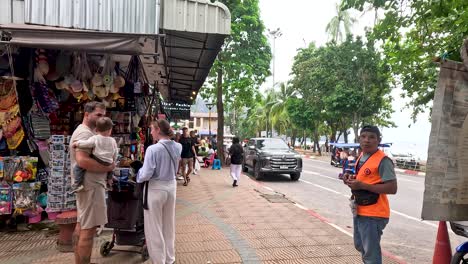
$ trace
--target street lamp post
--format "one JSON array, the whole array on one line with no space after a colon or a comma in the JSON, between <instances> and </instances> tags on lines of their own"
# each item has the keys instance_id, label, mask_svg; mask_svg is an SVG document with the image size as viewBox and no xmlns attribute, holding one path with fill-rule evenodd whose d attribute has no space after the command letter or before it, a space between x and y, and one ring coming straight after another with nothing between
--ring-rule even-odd
<instances>
[{"instance_id":1,"label":"street lamp post","mask_svg":"<svg viewBox=\"0 0 468 264\"><path fill-rule=\"evenodd\" d=\"M208 107L209 111L209 137L211 141L211 110L214 106L216 104L212 103L207 103L206 106Z\"/></svg>"},{"instance_id":2,"label":"street lamp post","mask_svg":"<svg viewBox=\"0 0 468 264\"><path fill-rule=\"evenodd\" d=\"M277 38L281 37L283 33L281 32L280 28L276 28L278 29L272 30L268 29L268 33L273 39L273 60L272 79L273 83L272 88L273 89L275 85L275 72L276 50L275 46L276 38Z\"/></svg>"}]
</instances>

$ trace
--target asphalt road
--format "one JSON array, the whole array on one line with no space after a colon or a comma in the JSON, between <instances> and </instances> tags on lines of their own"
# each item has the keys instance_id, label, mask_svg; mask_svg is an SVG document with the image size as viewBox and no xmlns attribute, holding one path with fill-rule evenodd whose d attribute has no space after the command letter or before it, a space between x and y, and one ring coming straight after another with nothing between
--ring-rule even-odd
<instances>
[{"instance_id":1,"label":"asphalt road","mask_svg":"<svg viewBox=\"0 0 468 264\"><path fill-rule=\"evenodd\" d=\"M385 230L382 240L383 249L398 257L402 258L408 263L431 263L433 254L437 230L437 222L420 221L424 188L424 177L398 174L398 194L389 196L391 211L390 221ZM282 194L304 206L315 211L343 229L352 234L352 216L349 206L350 189L338 179L339 168L332 167L328 162L308 159L303 159L304 170L299 182L291 182L288 175L268 175L263 180L263 184ZM456 235L449 230L452 248L465 241L465 239Z\"/></svg>"}]
</instances>

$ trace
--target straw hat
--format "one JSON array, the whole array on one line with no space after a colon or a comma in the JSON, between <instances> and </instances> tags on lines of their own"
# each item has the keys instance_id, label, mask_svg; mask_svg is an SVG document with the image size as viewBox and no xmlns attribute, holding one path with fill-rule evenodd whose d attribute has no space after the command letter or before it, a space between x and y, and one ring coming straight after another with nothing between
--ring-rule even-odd
<instances>
[{"instance_id":1,"label":"straw hat","mask_svg":"<svg viewBox=\"0 0 468 264\"><path fill-rule=\"evenodd\" d=\"M93 87L98 86L100 86L104 84L103 82L103 78L100 74L96 73L95 73L91 81Z\"/></svg>"},{"instance_id":2,"label":"straw hat","mask_svg":"<svg viewBox=\"0 0 468 264\"><path fill-rule=\"evenodd\" d=\"M77 80L75 80L71 85L71 89L72 89L74 93L81 93L83 91L83 87L82 82L81 82Z\"/></svg>"},{"instance_id":3,"label":"straw hat","mask_svg":"<svg viewBox=\"0 0 468 264\"><path fill-rule=\"evenodd\" d=\"M59 90L66 90L70 87L64 82L66 81L62 80L61 81L55 82L55 87Z\"/></svg>"},{"instance_id":4,"label":"straw hat","mask_svg":"<svg viewBox=\"0 0 468 264\"><path fill-rule=\"evenodd\" d=\"M49 63L46 61L39 61L39 64L38 62L37 67L43 76L46 76L49 72Z\"/></svg>"},{"instance_id":5,"label":"straw hat","mask_svg":"<svg viewBox=\"0 0 468 264\"><path fill-rule=\"evenodd\" d=\"M102 99L102 98L106 98L109 94L109 88L105 86L94 86L93 88L93 92L95 96Z\"/></svg>"},{"instance_id":6,"label":"straw hat","mask_svg":"<svg viewBox=\"0 0 468 264\"><path fill-rule=\"evenodd\" d=\"M87 86L86 82L82 82L83 87L83 91L86 92L90 91L89 90L88 86Z\"/></svg>"},{"instance_id":7,"label":"straw hat","mask_svg":"<svg viewBox=\"0 0 468 264\"><path fill-rule=\"evenodd\" d=\"M125 79L121 76L116 76L113 81L113 83L110 90L111 93L117 93L119 92L121 88L125 86Z\"/></svg>"}]
</instances>

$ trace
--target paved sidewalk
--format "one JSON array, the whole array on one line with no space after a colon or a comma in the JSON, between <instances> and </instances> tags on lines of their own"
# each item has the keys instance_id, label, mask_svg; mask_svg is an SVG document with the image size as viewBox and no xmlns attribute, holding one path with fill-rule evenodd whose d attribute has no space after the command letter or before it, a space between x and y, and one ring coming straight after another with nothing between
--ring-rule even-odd
<instances>
[{"instance_id":1,"label":"paved sidewalk","mask_svg":"<svg viewBox=\"0 0 468 264\"><path fill-rule=\"evenodd\" d=\"M352 238L311 214L285 197L269 190L243 174L239 187L233 189L228 169L217 171L202 169L200 175L192 175L190 184L186 187L179 182L176 215L176 264L235 263L296 263L300 264L313 263L362 263L359 254L354 248ZM2 263L73 263L73 254L58 253L55 249L55 236L47 237L45 232L25 232L9 234L0 233L0 258ZM106 259L99 256L99 247L103 241L110 239L111 233L107 231L96 239L92 262L98 263L141 263L141 255L128 253L112 252ZM395 260L385 258L384 263L397 263Z\"/></svg>"}]
</instances>

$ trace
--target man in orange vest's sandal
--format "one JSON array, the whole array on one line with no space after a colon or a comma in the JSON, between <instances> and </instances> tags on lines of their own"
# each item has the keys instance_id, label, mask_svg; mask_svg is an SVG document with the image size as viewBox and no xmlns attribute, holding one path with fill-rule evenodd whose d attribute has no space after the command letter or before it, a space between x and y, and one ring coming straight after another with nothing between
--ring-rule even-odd
<instances>
[{"instance_id":1,"label":"man in orange vest's sandal","mask_svg":"<svg viewBox=\"0 0 468 264\"><path fill-rule=\"evenodd\" d=\"M346 172L343 178L344 183L350 187L352 194L350 201L350 205L353 213L354 231L354 243L357 250L361 253L364 264L382 264L382 257L380 243L383 230L389 221L390 209L387 194L396 194L397 190L397 181L393 163L391 159L387 157L385 153L378 148L381 141L381 133L377 126L364 126L360 132L359 139L362 152L356 163L356 176Z\"/></svg>"}]
</instances>

